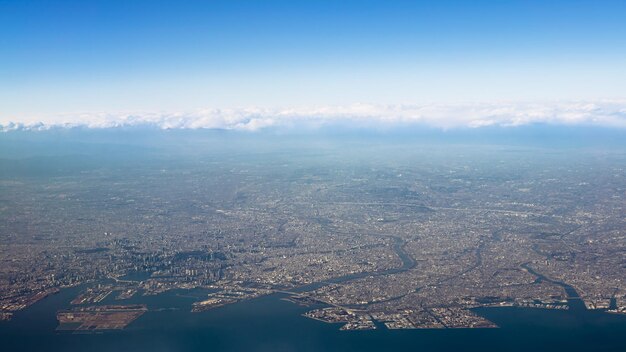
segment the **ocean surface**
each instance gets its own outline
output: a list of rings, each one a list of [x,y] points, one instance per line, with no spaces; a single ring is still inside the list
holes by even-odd
[[[111,296],[99,304],[115,304],[146,303],[150,310],[123,330],[98,333],[76,333],[55,331],[57,324],[55,315],[57,310],[69,307],[69,303],[82,288],[75,287],[51,296],[14,315],[10,322],[0,322],[0,350],[7,351],[206,351],[436,351],[626,351],[626,316],[579,309],[566,311],[525,308],[483,308],[475,311],[501,326],[497,329],[388,330],[384,329],[368,331],[339,331],[340,324],[330,324],[302,317],[301,314],[316,307],[304,307],[282,300],[283,295],[276,294],[234,304],[199,313],[190,313],[191,303],[205,297],[207,290],[177,290],[154,296],[137,296],[125,301],[114,301]]]

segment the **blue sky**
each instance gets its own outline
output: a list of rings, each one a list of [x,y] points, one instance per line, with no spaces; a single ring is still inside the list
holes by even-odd
[[[626,99],[626,1],[366,1],[162,1],[154,0],[58,1],[0,0],[0,123],[42,121],[78,113],[114,114],[131,111],[174,113],[208,108],[239,109],[251,107],[271,109],[303,107],[344,106],[354,104],[457,104],[516,102],[549,104],[553,101],[588,102]]]

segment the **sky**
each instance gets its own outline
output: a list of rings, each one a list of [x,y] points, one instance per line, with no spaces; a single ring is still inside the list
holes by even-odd
[[[530,123],[587,124],[626,127],[626,1],[531,0],[509,1],[399,1],[323,1],[266,1],[56,0],[0,0],[0,124],[85,124],[93,127],[148,122],[165,127],[210,127],[255,129],[278,124],[300,123],[318,124],[335,119],[356,123],[374,124],[419,122],[440,127],[499,125],[513,126]]]

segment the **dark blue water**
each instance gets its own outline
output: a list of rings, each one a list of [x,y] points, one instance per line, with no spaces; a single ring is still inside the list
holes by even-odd
[[[137,296],[124,303],[146,303],[152,311],[145,314],[122,331],[113,331],[100,334],[93,333],[81,334],[55,331],[56,323],[55,314],[58,309],[67,307],[81,288],[72,288],[47,298],[16,314],[11,322],[0,322],[1,351],[232,351],[537,351],[626,351],[626,317],[594,311],[570,311],[512,308],[484,308],[476,312],[501,325],[501,329],[483,329],[339,331],[339,325],[329,324],[301,317],[302,313],[309,309],[281,300],[282,295],[277,294],[235,304],[200,313],[190,313],[191,303],[204,296],[207,291],[173,291],[161,295],[145,297]]]

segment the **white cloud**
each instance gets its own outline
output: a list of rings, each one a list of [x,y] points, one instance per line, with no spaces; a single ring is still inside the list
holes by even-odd
[[[333,106],[290,108],[273,108],[205,109],[188,112],[159,113],[153,112],[125,113],[84,113],[59,115],[46,118],[36,122],[13,120],[0,121],[0,130],[8,130],[21,128],[44,129],[55,127],[71,127],[108,128],[112,127],[150,125],[165,129],[184,129],[213,128],[243,130],[256,130],[273,127],[284,128],[314,128],[338,124],[345,126],[363,128],[392,128],[410,125],[421,125],[445,129],[463,127],[477,128],[487,126],[498,126],[509,127],[541,123],[557,125],[587,125],[618,128],[626,128],[626,101],[601,101],[596,102],[522,103],[475,103],[471,104],[393,105],[358,104],[343,106]]]

